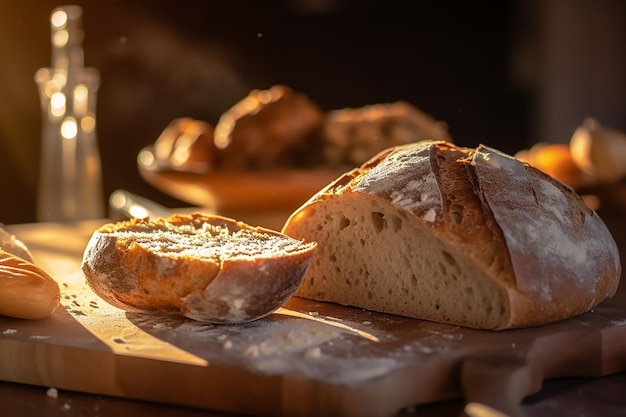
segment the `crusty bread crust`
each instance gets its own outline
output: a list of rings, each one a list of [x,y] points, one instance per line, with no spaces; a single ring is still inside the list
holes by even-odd
[[[503,233],[515,276],[515,285],[508,288],[512,309],[511,323],[532,323],[537,320],[556,321],[588,311],[617,290],[621,273],[621,268],[618,248],[607,227],[597,214],[568,186],[529,165],[523,163],[496,150],[481,146],[474,153],[470,166],[477,181],[477,192],[484,204],[488,207]]]
[[[387,149],[360,167],[344,175],[314,196],[289,218],[282,231],[295,238],[318,242],[318,249],[309,272],[295,295],[412,317],[478,328],[500,329],[538,325],[564,319],[589,310],[616,291],[621,271],[617,246],[602,220],[568,187],[528,165],[485,145],[475,149],[463,148],[444,141],[428,141]]]
[[[25,260],[29,262],[34,263],[31,253],[27,246],[15,236],[4,228],[2,224],[0,224],[0,249],[12,254]]]
[[[291,296],[302,281],[316,247],[315,243],[303,243],[271,230],[255,227],[220,216],[195,213],[190,215],[175,215],[167,219],[134,219],[129,221],[108,224],[95,231],[85,250],[82,267],[88,283],[96,293],[109,303],[127,310],[161,312],[181,312],[184,316],[200,321],[215,323],[241,323],[257,319],[273,312]]]
[[[38,266],[16,255],[0,249],[0,315],[4,315],[18,318],[35,320],[50,317],[57,309],[60,302],[60,290],[57,282]]]

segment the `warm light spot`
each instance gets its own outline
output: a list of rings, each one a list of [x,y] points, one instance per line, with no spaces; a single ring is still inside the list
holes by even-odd
[[[270,93],[272,97],[272,101],[274,101],[278,99],[283,95],[283,91],[284,91],[283,87],[279,85],[274,85],[268,90]]]
[[[223,115],[216,127],[214,133],[214,143],[218,149],[225,149],[230,143],[230,135],[234,126],[235,120],[227,115]]]
[[[110,206],[117,210],[125,211],[133,217],[138,218],[145,218],[149,216],[149,212],[145,207],[138,203],[134,203],[132,199],[128,197],[128,195],[122,191],[118,190],[112,193],[110,197],[109,202]]]
[[[148,213],[146,209],[142,206],[140,205],[133,204],[129,207],[128,211],[131,216],[135,218],[142,219],[148,217]]]
[[[74,90],[74,94],[75,100],[86,100],[88,95],[88,91],[87,87],[83,84],[77,84]]]
[[[81,118],[80,126],[83,131],[87,133],[92,133],[95,129],[96,121],[94,116],[92,115],[88,115]]]
[[[73,139],[77,136],[78,128],[76,120],[72,117],[68,117],[61,123],[61,136],[66,139]]]
[[[47,81],[43,84],[43,93],[45,97],[51,98],[54,93],[58,92],[61,88],[61,86],[57,80],[53,78]]]
[[[464,410],[467,416],[472,417],[507,417],[508,415],[497,410],[491,407],[481,403],[474,402],[470,402],[466,405]]]
[[[181,125],[183,131],[185,135],[198,135],[202,133],[203,128],[201,124],[199,123],[195,123],[190,120],[185,120]]]
[[[121,209],[126,205],[128,200],[126,196],[123,192],[118,191],[114,191],[111,195],[110,198],[110,202],[111,206],[117,209]]]
[[[51,95],[50,102],[50,111],[52,115],[56,117],[60,117],[64,115],[66,110],[66,99],[65,95],[61,92],[56,92]]]
[[[60,28],[64,27],[67,23],[68,19],[68,16],[65,10],[55,10],[51,15],[50,22],[51,20],[51,25],[55,28]]]
[[[44,85],[50,81],[51,75],[51,71],[47,68],[39,68],[35,73],[34,79],[37,84],[40,85]]]
[[[151,151],[143,149],[138,155],[138,161],[140,165],[145,167],[149,167],[153,166],[156,162],[154,155]]]
[[[189,156],[189,149],[177,148],[176,148],[174,152],[172,154],[170,159],[173,166],[180,166],[182,165],[188,160]]]
[[[50,80],[46,82],[43,85],[42,92],[43,90],[43,95],[48,98],[51,98],[52,94],[53,94],[59,90],[58,85],[54,80]]]
[[[171,161],[173,165],[178,166],[183,165],[189,159],[191,152],[191,148],[197,137],[197,135],[189,134],[185,133],[178,138],[176,145],[170,157],[170,161]]]
[[[270,91],[264,90],[265,91],[261,91],[258,96],[258,99],[261,104],[269,104],[272,99],[272,95]]]
[[[591,130],[584,124],[576,129],[571,139],[570,138],[569,148],[572,158],[579,167],[584,171],[588,173],[594,171],[593,163],[591,159],[591,152],[593,141]]]
[[[61,69],[55,69],[51,81],[54,81],[58,87],[59,91],[67,82],[67,74],[65,70]],[[63,67],[67,67],[67,57],[59,58],[57,62],[59,66]]]
[[[55,47],[62,47],[66,45],[67,45],[69,38],[69,33],[68,31],[63,29],[64,30],[59,30],[54,32],[52,36],[52,42]]]
[[[78,84],[74,89],[74,112],[79,115],[83,115],[87,113],[88,89],[84,84]]]
[[[242,114],[245,114],[254,110],[257,108],[259,103],[257,99],[253,97],[247,97],[240,102],[241,106]]]

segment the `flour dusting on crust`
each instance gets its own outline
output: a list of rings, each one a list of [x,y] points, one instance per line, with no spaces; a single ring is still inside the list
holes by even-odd
[[[558,296],[555,289],[573,285],[581,291],[593,293],[602,276],[599,269],[608,263],[616,272],[619,268],[617,248],[608,230],[596,213],[588,209],[575,207],[572,200],[580,198],[565,185],[552,182],[548,178],[517,160],[494,149],[483,146],[476,151],[471,164],[476,171],[481,194],[489,206],[504,235],[510,253],[518,288],[523,292],[532,293],[548,302]],[[552,271],[550,279],[540,278],[547,271]],[[588,261],[604,257],[606,262]]]
[[[431,166],[430,157],[430,142],[424,142],[424,147],[399,147],[373,168],[366,173],[359,184],[355,185],[354,190],[387,198],[395,206],[415,214],[427,222],[433,222],[441,215],[442,201],[436,178]]]

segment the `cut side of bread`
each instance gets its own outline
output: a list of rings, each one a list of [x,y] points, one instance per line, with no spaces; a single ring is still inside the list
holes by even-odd
[[[243,323],[263,317],[273,312],[288,300],[300,284],[307,270],[316,247],[316,243],[304,243],[274,231],[250,225],[220,216],[195,213],[190,215],[174,215],[167,219],[137,219],[105,225],[95,231],[84,252],[82,269],[91,288],[106,301],[123,309],[148,312],[177,312],[195,320],[213,323]]]
[[[458,147],[444,141],[415,143],[386,150],[359,168],[347,173],[314,196],[289,218],[282,231],[293,238],[319,243],[312,265],[296,295],[307,298],[338,303],[387,313],[476,328],[500,329],[538,325],[564,319],[589,310],[616,291],[621,270],[617,246],[602,220],[568,187],[537,170],[497,150],[482,146],[476,149]]]

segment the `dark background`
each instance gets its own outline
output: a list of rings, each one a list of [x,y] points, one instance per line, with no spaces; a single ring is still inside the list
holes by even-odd
[[[512,154],[539,141],[567,142],[584,117],[594,116],[607,125],[626,130],[626,2],[618,0],[388,1],[363,0],[203,1],[96,0],[73,2],[83,7],[85,64],[101,71],[97,110],[97,131],[102,161],[105,196],[118,187],[134,191],[170,206],[182,205],[146,184],[137,173],[136,156],[141,148],[152,143],[171,120],[185,115],[215,123],[220,114],[252,90],[283,83],[306,95],[325,110],[405,100],[447,124],[455,143],[466,147],[484,143]],[[0,222],[8,224],[34,221],[41,135],[41,118],[38,95],[33,76],[37,68],[50,66],[50,11],[66,2],[46,0],[0,0]]]

